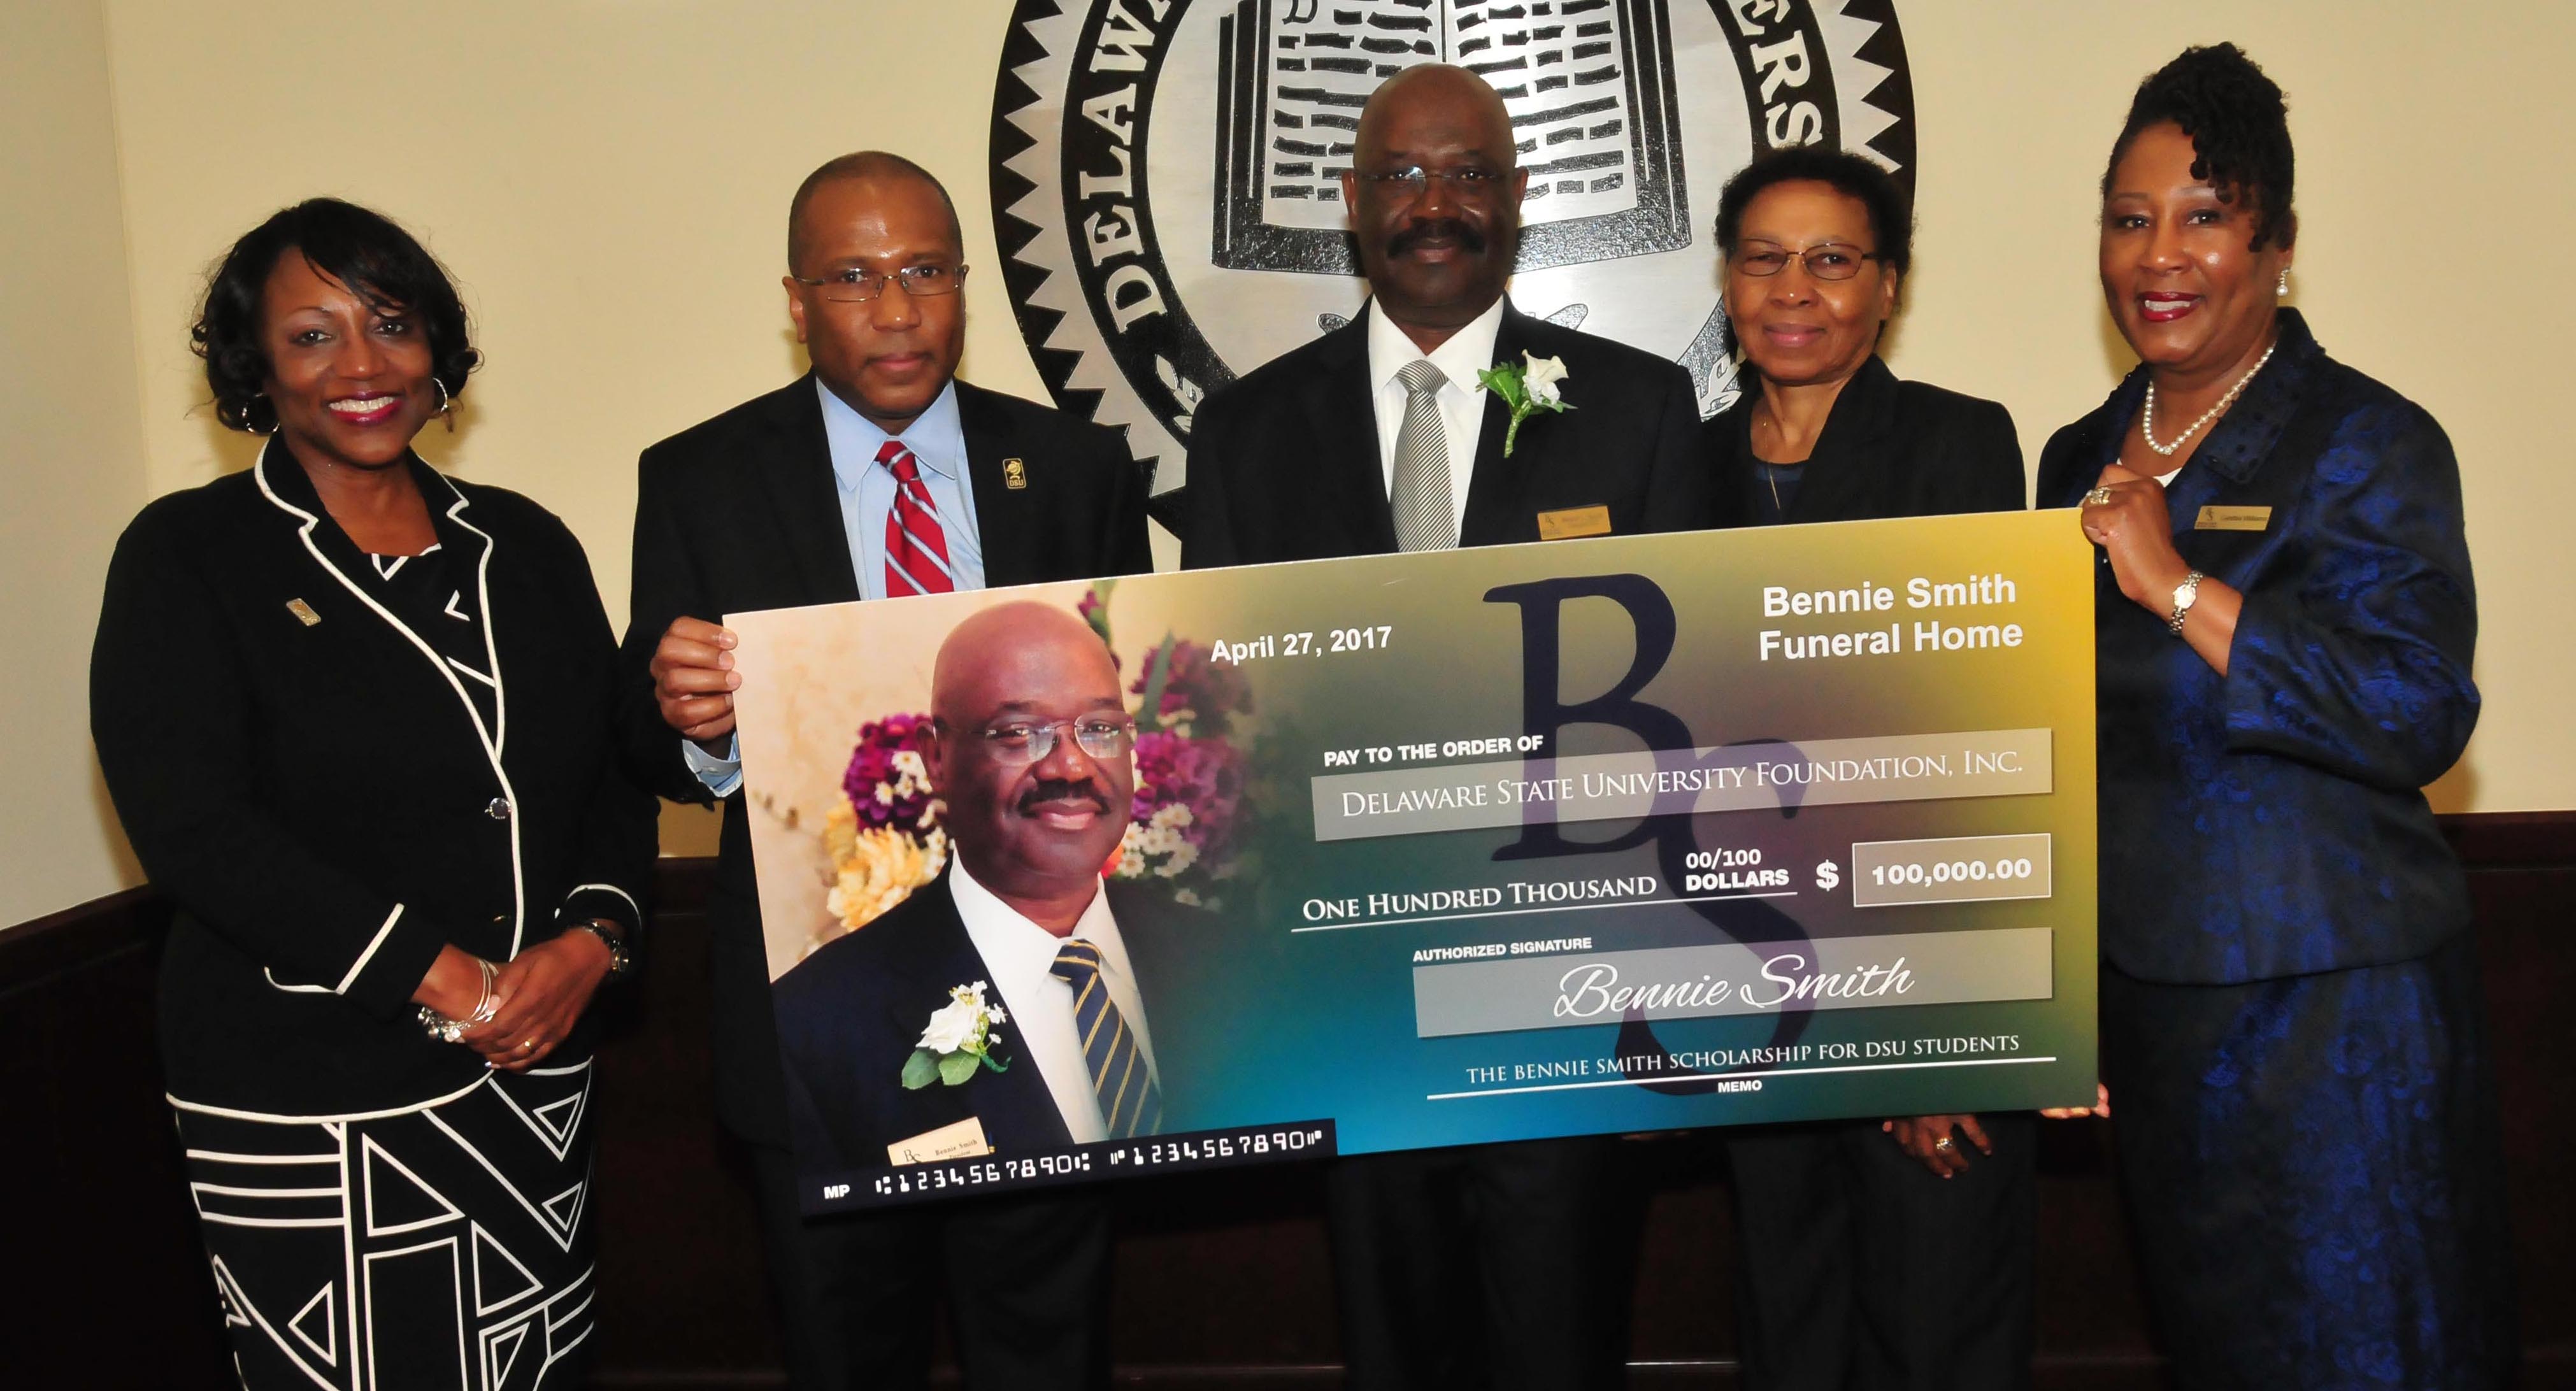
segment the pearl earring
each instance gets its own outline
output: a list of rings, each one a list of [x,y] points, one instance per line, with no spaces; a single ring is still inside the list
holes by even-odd
[[[2281,271],[2276,287],[2276,297],[2286,297],[2288,293],[2289,270],[2285,268]]]

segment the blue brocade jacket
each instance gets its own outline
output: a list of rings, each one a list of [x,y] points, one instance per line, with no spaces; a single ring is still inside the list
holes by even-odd
[[[2430,952],[2470,921],[2466,882],[2420,790],[2457,761],[2481,706],[2471,673],[2477,619],[2456,459],[2444,431],[2422,408],[2325,354],[2296,311],[2282,310],[2277,353],[2166,490],[2182,559],[2245,595],[2225,678],[2120,591],[2106,560],[2097,566],[2101,948],[2107,962],[2134,978],[2167,983],[2231,984],[2411,959]],[[2145,390],[2144,368],[2132,372],[2097,410],[2054,434],[2041,457],[2037,505],[2073,507],[2117,454]],[[2269,508],[2261,529],[2201,529],[2202,510]]]

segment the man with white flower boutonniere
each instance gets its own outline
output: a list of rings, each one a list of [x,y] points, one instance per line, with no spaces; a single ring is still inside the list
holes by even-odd
[[[1205,915],[1141,884],[1103,881],[1132,817],[1136,730],[1113,657],[1099,635],[1076,613],[1029,601],[990,607],[962,622],[941,645],[932,670],[932,736],[923,756],[950,850],[944,872],[865,925],[822,946],[776,981],[775,1005],[798,1170],[819,1175],[992,1152],[1019,1154],[1172,1131],[1189,1112],[1191,1059],[1214,1056],[1190,1038],[1182,1011],[1152,1009],[1198,988],[1190,974],[1211,932]],[[1044,1318],[1021,1318],[1024,1304],[1048,1308],[1102,1298],[1108,1275],[1104,1217],[1101,1240],[1076,1242],[1047,1260],[984,1252],[971,1261],[973,1298],[953,1301],[962,1325],[986,1324],[1023,1343],[1045,1334]],[[975,1347],[967,1346],[966,1369],[974,1385],[1060,1385],[980,1376]],[[992,1279],[996,1260],[1018,1271],[1008,1283]]]
[[[1182,565],[1195,568],[1689,529],[1710,525],[1712,496],[1693,386],[1685,369],[1653,354],[1518,313],[1504,295],[1519,246],[1519,208],[1529,185],[1502,97],[1465,68],[1423,63],[1381,83],[1361,114],[1342,191],[1372,300],[1353,322],[1265,365],[1206,399],[1193,418]],[[1622,1375],[1617,1291],[1627,1288],[1600,1210],[1617,1141],[1590,1137],[1456,1150],[1408,1151],[1338,1161],[1329,1187],[1345,1351],[1354,1388],[1491,1385],[1566,1388],[1616,1384]]]
[[[1707,525],[1711,499],[1692,382],[1681,366],[1638,349],[1520,313],[1504,294],[1519,245],[1519,209],[1527,184],[1502,98],[1464,68],[1423,63],[1384,81],[1362,112],[1343,192],[1371,300],[1354,320],[1210,395],[1193,418],[1182,565],[1192,568],[1696,528]]]

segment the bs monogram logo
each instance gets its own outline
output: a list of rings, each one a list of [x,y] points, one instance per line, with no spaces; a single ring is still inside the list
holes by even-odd
[[[1136,455],[1160,458],[1163,485],[1175,484],[1197,402],[1238,375],[1347,321],[1364,299],[1337,178],[1349,166],[1360,108],[1379,81],[1413,62],[1450,61],[1482,73],[1505,97],[1530,177],[1513,299],[1521,309],[1674,356],[1693,372],[1704,414],[1732,401],[1736,387],[1710,231],[1719,185],[1761,148],[1820,141],[1875,155],[1911,186],[1915,151],[1911,87],[1891,0],[1018,0],[996,90],[991,141],[992,206],[1020,331],[1059,402],[1128,431]]]

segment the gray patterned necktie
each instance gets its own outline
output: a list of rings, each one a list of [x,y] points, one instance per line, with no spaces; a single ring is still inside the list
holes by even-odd
[[[1409,552],[1455,548],[1457,541],[1447,437],[1435,394],[1449,379],[1428,359],[1419,359],[1401,369],[1396,377],[1409,393],[1397,439],[1390,502],[1400,551]]]

